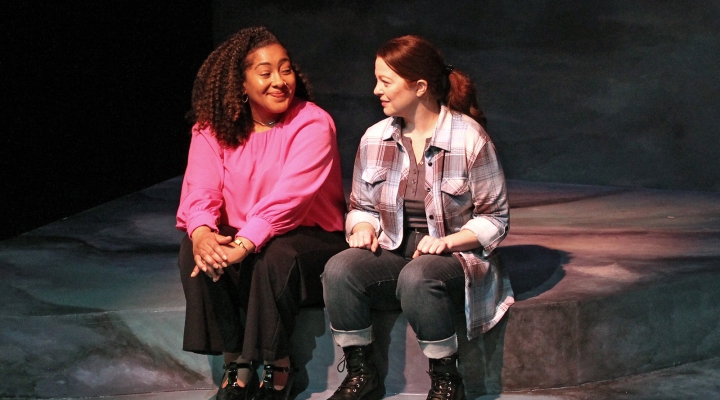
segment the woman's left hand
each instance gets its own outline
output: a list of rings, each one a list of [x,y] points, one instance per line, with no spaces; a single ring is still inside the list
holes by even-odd
[[[250,253],[245,248],[233,245],[224,245],[222,246],[228,258],[228,264],[230,265],[238,263],[244,260]]]
[[[475,236],[470,230],[464,229],[442,238],[435,238],[429,235],[424,236],[419,242],[416,250],[413,255],[413,259],[424,254],[440,254],[449,252],[464,251],[476,249],[482,246]]]
[[[238,238],[242,243],[242,245],[238,245],[232,242],[228,244],[222,246],[224,250],[227,255],[227,260],[228,264],[234,264],[239,263],[242,261],[251,253],[256,250],[256,246],[250,239],[243,237]]]
[[[422,255],[427,254],[435,254],[437,255],[449,251],[447,243],[442,239],[440,239],[427,235],[420,240],[414,253],[412,258],[416,258]]]
[[[244,247],[231,244],[222,244],[218,247],[223,251],[226,256],[226,262],[223,268],[233,264],[239,263],[245,259],[256,247],[253,242],[248,239],[243,238]],[[197,276],[200,271],[200,267],[196,266],[191,274],[191,277]],[[219,276],[209,276],[215,281],[219,280]],[[233,238],[227,237],[231,240]]]

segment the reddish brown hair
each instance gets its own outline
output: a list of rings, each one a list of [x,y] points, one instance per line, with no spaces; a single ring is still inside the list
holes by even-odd
[[[452,110],[468,115],[485,127],[486,121],[484,114],[478,105],[476,88],[473,83],[467,75],[446,64],[438,49],[425,39],[414,35],[409,35],[392,39],[379,48],[376,54],[395,72],[408,82],[413,82],[422,79],[427,81],[429,95]]]

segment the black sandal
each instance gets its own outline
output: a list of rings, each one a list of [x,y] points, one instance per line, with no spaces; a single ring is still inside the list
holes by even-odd
[[[216,400],[252,400],[258,388],[259,383],[259,379],[254,367],[249,363],[238,363],[232,362],[222,366],[225,370],[224,378],[218,391],[216,396]],[[251,376],[244,388],[237,383],[237,375],[238,369],[247,369],[251,370]],[[222,388],[222,384],[227,378],[227,385]]]
[[[289,367],[281,367],[270,365],[264,365],[264,377],[261,385],[255,398],[255,400],[288,400],[290,395],[290,391],[296,375],[296,369]],[[281,389],[275,389],[274,384],[274,372],[281,372],[288,373],[288,379],[286,385]]]

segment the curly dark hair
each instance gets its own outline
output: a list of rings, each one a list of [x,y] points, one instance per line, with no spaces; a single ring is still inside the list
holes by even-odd
[[[225,147],[235,148],[245,143],[254,127],[249,103],[242,101],[245,71],[249,66],[246,59],[249,54],[258,49],[273,44],[278,44],[284,47],[273,34],[264,27],[249,27],[241,30],[230,37],[213,51],[200,68],[194,83],[192,94],[192,108],[187,117],[190,123],[197,123],[201,129],[211,127],[219,143]],[[297,65],[291,62],[293,70],[297,77],[295,96],[310,101],[312,100],[312,89],[308,80],[300,71]]]

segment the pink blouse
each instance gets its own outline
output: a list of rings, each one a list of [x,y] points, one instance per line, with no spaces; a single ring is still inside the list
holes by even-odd
[[[330,115],[313,103],[295,99],[281,120],[269,131],[252,133],[245,144],[234,149],[221,147],[210,128],[199,130],[197,124],[192,130],[192,138],[177,217],[177,228],[191,234],[197,228],[204,225],[217,232],[220,227],[230,227],[238,230],[237,235],[251,240],[259,250],[274,236],[283,234],[299,226],[316,226],[328,231],[342,231],[345,207],[335,126]]]

